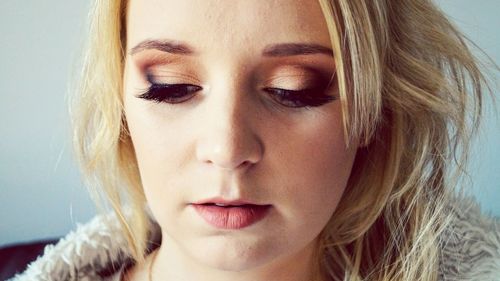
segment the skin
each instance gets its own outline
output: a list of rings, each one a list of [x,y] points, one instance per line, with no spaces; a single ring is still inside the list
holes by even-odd
[[[314,1],[280,0],[245,0],[223,1],[191,0],[131,0],[128,8],[127,21],[127,53],[124,76],[124,110],[136,154],[144,190],[151,212],[161,227],[163,240],[153,267],[153,280],[288,280],[311,280],[314,269],[313,255],[318,235],[331,217],[345,189],[358,143],[352,143],[347,147],[344,141],[340,101],[336,100],[321,106],[306,109],[286,107],[261,89],[270,86],[287,89],[300,89],[315,81],[311,68],[332,75],[336,72],[332,54],[316,54],[270,57],[262,56],[263,50],[270,45],[282,43],[312,43],[331,48],[328,31],[318,3]],[[206,223],[189,204],[213,197],[222,197],[229,200],[242,199],[272,206],[268,215],[256,224],[237,230],[220,230]],[[163,83],[187,83],[202,87],[191,99],[177,104],[157,103],[136,97],[149,87],[147,72]],[[196,51],[192,55],[172,54],[152,49],[142,49],[131,55],[133,47],[147,39],[182,41]],[[127,272],[126,280],[147,280],[147,271],[152,255],[142,264],[136,265]],[[337,95],[335,87],[329,87],[328,95]]]

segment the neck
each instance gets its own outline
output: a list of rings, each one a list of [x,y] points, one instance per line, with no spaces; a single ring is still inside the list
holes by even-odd
[[[257,280],[288,281],[302,281],[309,280],[320,281],[318,266],[316,262],[316,240],[307,245],[306,247],[298,252],[284,256],[280,256],[265,264],[241,270],[220,269],[202,264],[192,257],[186,254],[184,250],[180,248],[178,244],[163,233],[162,245],[159,249],[154,266],[152,270],[153,280],[199,281],[253,281]]]

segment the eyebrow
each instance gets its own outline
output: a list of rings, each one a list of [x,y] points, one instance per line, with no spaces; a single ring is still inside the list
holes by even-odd
[[[320,54],[325,54],[333,57],[333,49],[318,44],[300,43],[281,43],[266,46],[261,55],[268,57],[279,57],[305,55]],[[195,50],[187,44],[180,41],[166,39],[162,40],[153,40],[149,39],[141,42],[130,50],[130,56],[145,50],[157,50],[173,54],[186,55],[192,55],[196,54]]]
[[[194,50],[186,44],[179,41],[171,40],[167,39],[163,40],[153,40],[149,39],[141,42],[134,47],[130,51],[130,55],[133,55],[139,52],[152,49],[174,54],[187,55],[191,55],[196,54]]]
[[[333,50],[327,47],[320,45],[316,44],[296,43],[283,43],[281,44],[270,45],[265,47],[262,53],[265,56],[277,57],[290,56],[302,55],[321,54],[325,54],[333,57]]]

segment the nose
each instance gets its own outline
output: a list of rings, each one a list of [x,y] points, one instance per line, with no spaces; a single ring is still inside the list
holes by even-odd
[[[201,125],[203,132],[199,138],[197,143],[196,150],[197,159],[201,162],[212,166],[222,170],[237,171],[246,169],[261,160],[264,150],[263,144],[257,132],[253,126],[258,122],[258,118],[248,102],[248,98],[241,94],[229,93],[225,94],[220,92],[209,94],[211,101],[206,103],[206,109],[201,117]]]

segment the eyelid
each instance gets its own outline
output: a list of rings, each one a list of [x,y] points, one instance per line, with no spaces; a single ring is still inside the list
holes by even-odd
[[[276,78],[272,79],[266,79],[267,83],[263,84],[264,88],[273,88],[291,91],[298,92],[296,91],[310,90],[317,89],[315,90],[325,91],[330,88],[331,83],[331,79],[324,76],[314,75],[316,76],[307,76],[307,78],[303,79],[303,75],[290,75],[286,76],[280,76]]]
[[[267,75],[267,77],[261,77],[266,78],[261,81],[267,85],[271,83],[295,81],[304,84],[309,84],[326,83],[330,82],[335,75],[334,70],[330,70],[324,69],[320,67],[316,67],[308,65],[296,65],[294,64],[292,65],[279,66],[272,69]]]
[[[200,84],[199,80],[197,79],[192,75],[174,71],[162,71],[161,75],[156,74],[151,71],[147,71],[145,75],[146,81],[150,83],[151,84]],[[177,80],[175,81],[170,82],[164,81],[160,81],[162,80]],[[177,81],[179,80],[183,82],[181,82]]]
[[[265,80],[264,83],[267,84],[273,82],[280,82],[280,81],[284,82],[288,81],[287,79],[293,78],[291,79],[302,78],[306,78],[307,81],[316,81],[320,78],[318,77],[314,77],[313,75],[299,74],[291,74],[289,75],[275,75]],[[284,81],[281,80],[286,80]]]

